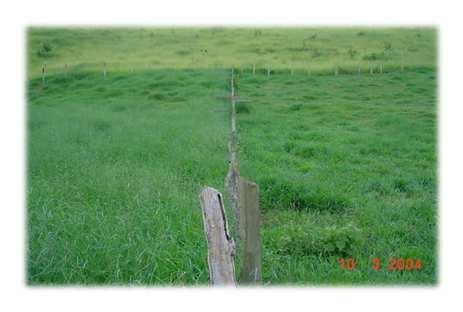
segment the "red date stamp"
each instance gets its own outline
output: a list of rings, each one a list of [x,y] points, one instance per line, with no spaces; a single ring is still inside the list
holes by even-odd
[[[341,270],[345,270],[346,269],[350,271],[354,270],[356,266],[356,263],[354,258],[348,258],[346,261],[344,258],[340,258],[339,261]]]
[[[410,258],[399,258],[391,257],[389,260],[388,265],[386,266],[389,272],[400,271],[411,271],[415,270],[417,271],[421,271],[423,266],[421,259],[417,258],[418,259]],[[339,259],[340,269],[343,270],[352,271],[356,269],[357,263],[355,259],[351,257],[347,258],[348,259],[342,258]],[[382,268],[381,264],[381,260],[376,256],[372,261],[371,267],[374,271],[378,272]]]

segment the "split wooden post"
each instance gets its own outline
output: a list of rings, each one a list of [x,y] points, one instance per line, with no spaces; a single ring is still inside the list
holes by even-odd
[[[270,73],[271,69],[270,71],[270,66],[268,66],[267,71],[267,77],[270,77]]]
[[[371,74],[373,74],[373,67],[371,63],[369,63],[370,73]]]
[[[42,76],[42,84],[45,85],[45,82],[46,68],[45,64],[42,64],[41,72]]]
[[[103,65],[103,75],[105,78],[107,73],[106,68],[106,62],[104,62]]]
[[[259,207],[259,190],[258,185],[243,178],[240,178],[239,183],[239,198],[240,220],[240,242],[241,270],[240,283],[247,284],[255,284],[260,283],[262,279],[261,274],[261,248],[260,229],[261,219]]]
[[[380,67],[380,74],[384,73],[383,72],[383,65],[381,62]]]
[[[211,285],[235,285],[234,255],[235,251],[235,247],[234,242],[228,231],[228,225],[221,193],[210,187],[205,187],[200,194],[200,199],[202,211],[204,226],[208,249],[208,261],[210,280]]]
[[[253,68],[252,71],[253,75],[255,75],[255,71],[256,69],[255,64],[253,64]]]

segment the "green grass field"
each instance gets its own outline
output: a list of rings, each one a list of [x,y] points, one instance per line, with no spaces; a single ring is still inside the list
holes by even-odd
[[[207,254],[198,196],[201,186],[208,185],[224,191],[223,182],[228,169],[229,103],[227,99],[231,66],[237,67],[239,157],[241,174],[259,184],[261,193],[264,284],[344,284],[348,285],[433,284],[437,282],[437,117],[436,30],[424,28],[389,29],[385,28],[267,28],[64,29],[32,28],[28,30],[27,80],[27,280],[29,284],[208,284]],[[388,272],[390,257],[422,259],[422,270]],[[339,257],[356,258],[356,268],[351,271],[339,269]],[[45,62],[47,70],[46,85],[41,84],[40,69]],[[371,268],[375,256],[382,261],[378,273]],[[264,71],[268,65],[274,70],[269,78]],[[369,64],[375,65],[375,74],[369,75]],[[256,76],[251,73],[252,63],[257,65]],[[103,77],[103,63],[107,63],[107,76]],[[334,67],[339,68],[339,75],[333,76]],[[383,75],[377,72],[382,63]]]

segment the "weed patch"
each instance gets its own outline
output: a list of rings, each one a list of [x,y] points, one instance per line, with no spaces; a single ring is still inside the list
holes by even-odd
[[[339,195],[328,193],[316,188],[311,188],[304,184],[288,181],[278,181],[274,178],[268,178],[260,181],[260,185],[262,192],[262,197],[263,209],[294,209],[300,211],[317,211],[340,212],[345,211],[349,204],[346,199]]]
[[[344,226],[329,226],[324,228],[317,226],[282,226],[272,229],[267,229],[265,233],[266,240],[264,242],[264,247],[281,256],[288,256],[303,257],[310,256],[327,257],[331,256],[344,257],[352,254],[355,249],[358,245],[361,239],[361,233],[359,229],[351,223]]]

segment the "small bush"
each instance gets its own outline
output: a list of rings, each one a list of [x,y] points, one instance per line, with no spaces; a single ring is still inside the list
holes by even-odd
[[[174,53],[181,56],[183,56],[190,55],[191,53],[191,51],[187,50],[178,50]]]
[[[285,180],[279,181],[274,178],[266,178],[259,182],[262,192],[262,203],[263,209],[293,209],[301,211],[307,211],[312,210],[334,212],[342,212],[348,207],[348,203],[345,198],[337,194],[327,193],[322,190],[309,188],[306,184],[295,181]]]
[[[355,246],[359,244],[361,237],[361,231],[351,223],[344,226],[332,226],[324,228],[310,226],[283,226],[269,231],[265,236],[269,238],[267,242],[268,246],[271,250],[275,250],[277,254],[283,255],[300,256],[323,256],[323,257],[336,255],[339,256],[346,256],[352,254]]]
[[[290,142],[286,142],[283,147],[284,150],[289,153],[290,152],[295,148],[295,143],[292,141],[288,141]]]
[[[387,42],[385,43],[384,44],[384,51],[387,52],[392,50],[392,46],[391,43]]]
[[[363,60],[373,61],[380,60],[386,60],[390,58],[390,56],[389,56],[383,52],[379,53],[374,52],[367,54],[363,56]]]
[[[50,43],[46,42],[42,42],[40,47],[37,51],[37,55],[40,57],[50,57],[52,53],[53,48],[52,47]]]
[[[312,49],[311,52],[311,57],[313,58],[317,58],[321,56],[323,54],[317,49]]]
[[[356,56],[358,52],[354,49],[350,48],[348,51],[348,54],[351,59],[352,59]]]
[[[235,105],[236,113],[241,114],[249,114],[250,112],[250,108],[248,104],[244,102],[237,102]]]
[[[292,104],[289,106],[289,110],[292,111],[297,111],[301,110],[301,109],[303,106],[303,104],[299,103],[295,103],[297,104]]]
[[[147,97],[152,100],[164,100],[166,99],[166,95],[161,93],[150,93]]]
[[[304,147],[297,151],[297,155],[304,158],[311,158],[315,156],[316,155],[316,151],[315,147],[311,146],[306,146],[308,147]]]
[[[393,181],[393,188],[395,192],[404,193],[406,193],[410,191],[410,189],[409,185],[406,180],[401,179],[397,179]]]

